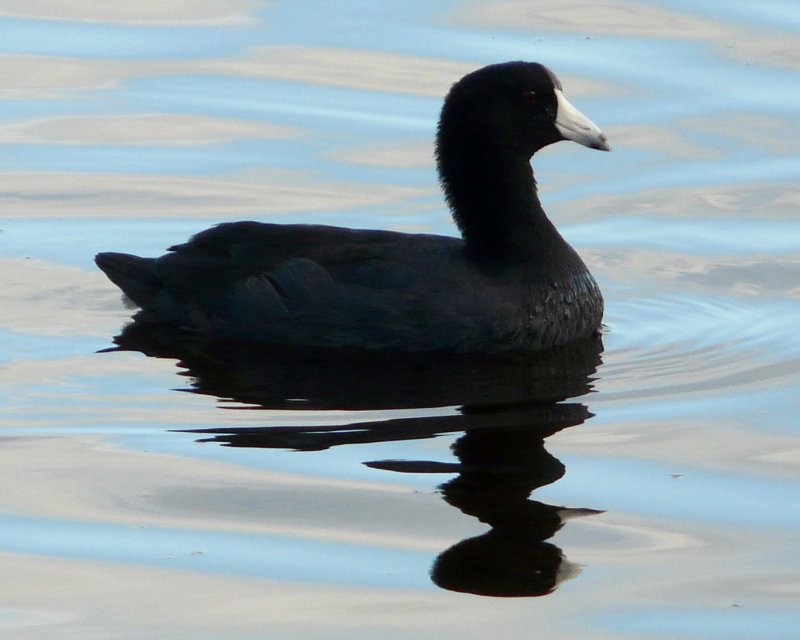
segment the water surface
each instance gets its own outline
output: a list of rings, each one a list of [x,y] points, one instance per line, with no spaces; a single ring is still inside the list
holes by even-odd
[[[180,0],[123,4],[6,1],[0,9],[0,406],[1,630],[7,637],[312,638],[366,637],[483,638],[489,636],[571,638],[795,638],[800,596],[800,427],[798,421],[800,274],[798,87],[800,12],[793,2],[602,2],[590,11],[580,2],[363,2]],[[215,222],[242,218],[456,234],[439,192],[430,148],[441,98],[454,80],[477,66],[510,59],[540,60],[558,72],[569,98],[604,128],[615,151],[602,155],[565,143],[546,149],[534,161],[544,206],[596,275],[607,300],[604,342],[532,362],[322,361],[295,356],[222,352],[153,335],[135,337],[138,350],[103,353],[130,317],[115,289],[91,264],[95,252],[109,249],[151,256]]]

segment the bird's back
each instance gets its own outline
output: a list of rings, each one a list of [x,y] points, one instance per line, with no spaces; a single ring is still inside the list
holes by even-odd
[[[588,271],[560,274],[532,265],[481,267],[465,255],[463,240],[441,236],[347,229],[312,225],[281,225],[241,222],[215,226],[155,259],[111,253],[98,254],[96,263],[141,309],[136,321],[173,325],[218,336],[306,346],[398,349],[406,351],[480,351],[541,348],[591,334],[602,313],[602,301]]]

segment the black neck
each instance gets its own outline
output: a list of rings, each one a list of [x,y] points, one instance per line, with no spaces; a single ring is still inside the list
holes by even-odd
[[[477,260],[487,262],[518,262],[545,259],[551,244],[561,245],[563,241],[546,216],[541,206],[529,157],[515,149],[493,147],[491,143],[477,146],[474,140],[453,144],[444,143],[440,138],[437,150],[440,179],[455,220],[464,238],[468,253]]]

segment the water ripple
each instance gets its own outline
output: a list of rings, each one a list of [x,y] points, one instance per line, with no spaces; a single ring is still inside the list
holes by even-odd
[[[731,298],[710,296],[696,297],[675,295],[661,298],[630,298],[614,302],[607,320],[610,330],[606,340],[607,349],[602,375],[606,386],[616,396],[636,397],[693,392],[706,392],[738,387],[753,387],[761,382],[797,374],[800,370],[800,348],[794,338],[795,329],[785,321],[790,315],[785,306],[797,304],[785,301],[756,304]]]

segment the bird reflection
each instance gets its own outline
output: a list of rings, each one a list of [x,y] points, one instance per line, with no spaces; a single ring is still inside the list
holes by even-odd
[[[468,429],[451,447],[459,462],[442,469],[435,463],[396,461],[368,462],[369,467],[406,472],[446,472],[459,474],[439,487],[446,502],[491,527],[487,533],[458,543],[439,555],[433,567],[432,578],[437,585],[450,590],[496,596],[537,596],[551,593],[562,580],[575,576],[579,568],[566,559],[559,548],[545,541],[553,536],[569,517],[601,513],[591,509],[571,509],[530,500],[529,496],[537,488],[553,483],[564,475],[565,467],[544,449],[544,438],[561,429],[581,423],[591,415],[581,404],[560,404],[550,408],[528,407],[514,411],[519,424],[487,429]]]
[[[243,403],[254,409],[292,409],[387,410],[458,406],[453,415],[418,415],[343,425],[219,428],[190,430],[205,435],[200,442],[214,442],[233,447],[282,448],[308,452],[342,445],[431,438],[444,433],[461,433],[451,448],[457,461],[447,463],[421,460],[378,460],[364,462],[368,467],[401,473],[434,473],[455,475],[439,487],[445,502],[490,527],[486,533],[454,544],[436,558],[430,575],[437,585],[448,590],[491,596],[538,596],[550,593],[563,581],[579,571],[550,540],[570,518],[601,513],[597,510],[550,505],[530,499],[531,492],[564,476],[564,465],[544,449],[545,439],[558,431],[581,424],[592,416],[585,404],[566,401],[591,391],[593,375],[601,361],[602,343],[599,337],[536,354],[490,357],[383,354],[348,351],[304,351],[257,347],[239,343],[221,344],[183,333],[133,324],[115,339],[116,349],[141,351],[149,356],[175,358],[190,378],[193,391]]]

